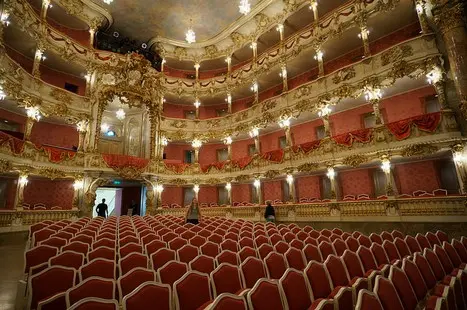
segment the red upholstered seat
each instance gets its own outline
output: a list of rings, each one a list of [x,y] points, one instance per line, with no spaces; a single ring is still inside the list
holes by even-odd
[[[447,234],[448,233],[446,233],[442,231],[438,230],[435,234],[438,238],[438,239],[441,243],[445,242],[449,242],[449,238]]]
[[[274,249],[273,246],[267,243],[265,243],[258,247],[257,246],[257,250],[259,255],[261,259],[263,259],[270,253],[275,250]]]
[[[290,310],[298,310],[307,309],[311,306],[312,302],[311,297],[311,293],[307,285],[303,272],[293,269],[289,268],[284,274],[279,281],[279,285],[287,302],[288,306]]]
[[[392,241],[390,242],[394,241],[394,239],[391,233],[387,232],[388,231],[383,231],[381,234],[381,239],[382,237],[383,241],[385,240]]]
[[[396,246],[397,250],[399,253],[401,258],[403,258],[411,255],[411,252],[406,242],[402,239],[398,237],[396,237],[394,241],[394,245]]]
[[[415,238],[420,246],[422,251],[426,248],[432,248],[429,241],[428,241],[427,237],[419,233],[416,234]]]
[[[214,258],[220,253],[220,249],[218,244],[213,242],[208,241],[200,247],[200,250],[203,255],[206,255],[211,257]]]
[[[425,235],[432,248],[435,246],[433,245],[441,245],[441,243],[437,236],[433,233],[431,232],[427,232]]]
[[[371,251],[375,259],[378,266],[387,265],[385,264],[390,264],[390,260],[387,254],[387,253],[382,246],[376,243],[374,243],[370,248]],[[390,242],[386,240],[385,240],[384,242]]]
[[[171,231],[170,231],[161,236],[162,241],[167,242],[167,243],[174,239],[178,237],[179,236]]]
[[[115,249],[116,245],[116,241],[114,239],[110,239],[106,237],[104,238],[98,239],[97,241],[92,244],[92,248],[95,249],[102,246],[110,248]]]
[[[85,258],[83,254],[71,251],[65,251],[49,259],[49,266],[60,266],[73,268],[77,270],[81,267],[84,263]]]
[[[228,250],[235,253],[238,252],[238,242],[228,239],[229,240],[225,240],[219,244],[222,250]]]
[[[270,243],[269,238],[263,235],[259,235],[261,236],[256,236],[254,239],[255,246],[258,250],[260,248],[262,244],[268,244]]]
[[[190,270],[198,271],[198,272],[210,274],[214,269],[215,267],[215,261],[212,257],[204,255],[199,255],[189,263],[189,266]]]
[[[416,252],[421,252],[422,250],[418,242],[413,236],[407,235],[404,240],[408,247],[411,253],[412,254],[414,254]]]
[[[465,247],[459,240],[453,239],[451,242],[452,245],[456,250],[461,259],[462,262],[467,263],[467,250]]]
[[[207,240],[220,245],[220,244],[223,240],[223,236],[222,236],[218,234],[214,233],[210,235],[207,239]]]
[[[305,259],[302,252],[298,249],[294,248],[289,248],[285,254],[284,255],[286,259],[288,267],[296,269],[302,271],[306,266]]]
[[[118,302],[115,300],[109,300],[97,298],[86,298],[76,303],[67,310],[117,310],[119,309]]]
[[[420,271],[415,263],[409,259],[405,258],[402,265],[402,269],[410,282],[418,301],[420,301],[424,299],[428,291],[427,287]]]
[[[253,248],[255,247],[254,242],[254,240],[250,237],[242,237],[239,241],[239,245],[241,249],[245,247],[249,247]]]
[[[307,237],[304,241],[305,245],[307,244],[311,244],[315,246],[318,246],[318,242],[315,238],[309,237]]]
[[[55,247],[59,250],[68,243],[67,239],[62,238],[57,236],[58,235],[54,235],[45,240],[40,242],[39,244],[44,245],[48,245],[54,247]]]
[[[198,248],[202,246],[208,240],[204,237],[199,235],[196,235],[194,236],[188,240],[190,245],[192,245]]]
[[[241,262],[245,261],[248,257],[258,257],[257,251],[254,248],[247,246],[243,247],[242,248],[238,254],[239,257]]]
[[[358,240],[351,236],[352,237],[348,237],[345,241],[349,250],[356,252],[358,249],[360,245],[358,241]]]
[[[240,292],[243,288],[239,269],[237,266],[226,263],[222,263],[213,271],[212,271],[210,276],[212,281],[212,286],[214,298],[223,293],[230,293],[235,294]]]
[[[119,241],[119,247],[123,247],[125,245],[130,243],[134,243],[138,244],[140,243],[140,239],[134,234],[132,234],[122,238],[120,235],[121,240],[120,238]]]
[[[115,274],[116,270],[115,261],[113,260],[109,260],[101,258],[96,258],[80,268],[79,271],[80,282],[88,278],[95,276],[108,279],[115,279]]]
[[[114,280],[97,277],[91,277],[82,282],[70,289],[66,293],[66,302],[67,308],[81,300],[89,297],[93,297],[107,299],[115,299],[116,284]]]
[[[335,249],[331,243],[326,241],[321,241],[318,246],[324,261],[330,255],[336,255]]]
[[[174,282],[181,278],[188,270],[188,265],[185,263],[180,262],[173,260],[168,262],[164,265],[165,266],[160,267],[157,271],[159,282],[172,286]]]
[[[248,302],[250,309],[261,310],[268,310],[275,309],[273,310],[287,309],[287,302],[283,300],[277,283],[273,281],[265,279],[260,279],[255,285],[248,293],[247,296]]]
[[[196,233],[190,230],[189,230],[187,231],[186,231],[180,234],[180,237],[184,239],[188,240],[196,236]]]
[[[129,271],[137,267],[148,268],[149,261],[147,256],[143,254],[139,253],[131,253],[122,258],[119,260],[119,264],[120,276],[124,275]]]
[[[287,242],[283,241],[278,241],[274,246],[274,250],[279,253],[282,254],[284,254],[289,248],[289,244]]]
[[[151,309],[170,310],[172,309],[172,297],[171,286],[164,284],[153,282],[145,282],[136,288],[133,292],[129,294],[123,299],[123,303],[124,309],[129,310]]]
[[[37,274],[34,275],[29,278],[29,286],[28,293],[29,291],[28,309],[36,309],[39,302],[40,301],[50,298],[56,294],[65,292],[75,284],[76,271],[72,268],[58,266],[54,266],[46,269]]]
[[[29,274],[31,268],[48,262],[50,258],[56,256],[58,252],[58,248],[46,245],[39,245],[25,252],[25,267],[24,272]]]
[[[397,230],[393,230],[391,233],[391,235],[392,235],[394,239],[398,237],[398,238],[403,239],[404,239],[405,235],[401,232]]]
[[[172,250],[176,251],[185,245],[188,244],[188,241],[185,239],[178,237],[175,238],[168,242],[168,248]]]
[[[166,248],[162,248],[157,251],[151,255],[150,260],[153,269],[156,270],[164,265],[168,262],[176,259],[176,252],[173,250]]]
[[[94,240],[93,237],[89,236],[85,234],[80,234],[82,235],[77,234],[75,237],[69,240],[70,243],[77,241],[80,242],[87,244],[90,247]]]
[[[189,244],[187,244],[177,250],[177,259],[181,262],[187,263],[187,264],[192,260],[199,255],[199,250],[196,246]]]
[[[337,239],[333,241],[333,246],[336,252],[336,254],[340,256],[341,255],[345,252],[344,251],[348,249],[347,246],[347,244],[341,239]]]
[[[209,306],[209,310],[247,310],[247,305],[246,301],[244,297],[228,293],[224,293],[217,296],[217,297]]]
[[[352,251],[346,250],[341,258],[345,265],[349,274],[350,279],[359,278],[367,278],[368,282],[368,288],[372,290],[376,276],[380,273],[375,270],[366,272],[360,259],[358,255]]]
[[[376,294],[367,290],[361,290],[358,295],[358,297],[355,310],[384,310],[378,297]]]
[[[382,245],[383,241],[382,237],[379,235],[375,233],[371,233],[369,236],[370,239],[372,243],[377,243],[381,245]]]
[[[266,277],[266,273],[265,268],[263,261],[257,258],[252,257],[248,257],[240,266],[241,275],[246,288],[252,288],[258,279]]]
[[[370,238],[364,235],[360,235],[357,239],[360,245],[367,246],[365,247],[370,247],[372,243],[372,242]]]
[[[394,262],[396,260],[401,259],[401,256],[393,242],[392,242],[385,240],[383,243],[383,247],[390,261],[390,262]]]
[[[311,245],[312,244],[308,244],[304,247],[303,251],[306,261],[308,262],[312,261],[323,262],[323,259],[321,254],[317,246]]]
[[[287,268],[287,264],[284,255],[281,254],[276,252],[272,252],[268,254],[264,260],[264,264],[266,268],[266,272],[268,276],[269,279],[280,279],[284,273]]]
[[[227,250],[223,250],[222,252],[218,254],[215,258],[216,264],[219,265],[223,263],[228,263],[234,265],[238,265],[239,263],[239,258],[237,253]]]
[[[138,267],[137,267],[118,279],[117,283],[118,287],[120,301],[124,297],[130,293],[136,288],[143,283],[149,281],[156,281],[156,275],[155,271]]]
[[[98,258],[102,258],[110,260],[115,260],[116,258],[116,252],[114,248],[110,248],[103,246],[96,248],[88,253],[87,258],[88,262]]]
[[[87,254],[90,248],[89,244],[79,241],[73,241],[73,239],[70,239],[70,241],[67,245],[63,246],[61,250],[62,252],[67,251],[71,251],[81,253],[85,256],[87,256]]]
[[[203,274],[196,271],[189,271],[180,279],[175,282],[173,286],[174,290],[174,297],[177,309],[184,310],[194,310],[199,308],[206,303],[211,301],[212,297],[211,296],[209,278],[207,274]]]
[[[47,239],[51,236],[56,233],[56,231],[46,227],[44,228],[43,228],[34,232],[32,238],[32,242],[33,246],[35,246],[39,244],[41,242]]]
[[[374,291],[377,295],[384,309],[385,310],[405,310],[395,288],[391,281],[381,276],[377,276]]]
[[[414,309],[417,307],[418,301],[417,297],[411,283],[408,278],[404,271],[400,269],[395,266],[391,266],[390,270],[389,279],[393,284],[404,307],[404,309]]]

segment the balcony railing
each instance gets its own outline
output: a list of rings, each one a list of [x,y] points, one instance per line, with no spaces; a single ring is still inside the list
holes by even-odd
[[[70,220],[74,220],[78,218],[79,214],[79,210],[33,210],[29,211],[23,210],[24,211],[10,210],[0,210],[0,231],[9,231],[22,230],[27,229],[27,226],[43,221],[48,220],[57,221],[66,219]]]

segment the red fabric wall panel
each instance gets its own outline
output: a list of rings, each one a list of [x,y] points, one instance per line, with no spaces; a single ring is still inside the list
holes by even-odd
[[[323,125],[323,121],[319,119],[320,120],[316,120],[309,122],[304,123],[291,127],[291,129],[292,137],[294,145],[298,145],[304,143],[313,141],[317,139],[316,132],[316,127]]]
[[[260,136],[261,150],[262,154],[269,151],[276,150],[280,148],[279,142],[279,138],[283,136],[285,136],[285,134],[284,130],[280,130],[264,135]]]
[[[246,98],[238,99],[232,102],[232,112],[234,113],[247,109],[249,104],[250,103],[254,101],[254,98],[252,97],[248,97]]]
[[[219,105],[214,105],[204,106],[200,106],[199,111],[199,118],[202,119],[207,119],[219,117],[217,115],[217,111],[220,110],[224,109],[227,110],[228,108],[227,104],[221,104]]]
[[[251,193],[252,189],[251,188],[252,184],[232,184],[232,202],[250,202],[251,200]]]
[[[436,189],[440,188],[440,184],[434,161],[424,161],[422,162],[411,163],[403,164],[397,164],[395,167],[396,178],[400,194],[411,194],[415,191],[420,190],[431,192]]]
[[[248,145],[253,144],[254,144],[254,139],[244,139],[246,140],[234,141],[232,144],[232,159],[237,159],[245,157],[249,155],[248,152]]]
[[[56,206],[60,206],[64,209],[71,209],[74,194],[73,181],[71,180],[52,180],[34,179],[30,179],[24,190],[24,202],[30,204],[32,208],[35,203],[44,203],[49,208]]]
[[[367,113],[373,113],[373,108],[369,105],[364,105],[354,109],[348,110],[338,113],[332,114],[330,117],[330,123],[332,135],[338,135],[342,134],[363,128],[363,120],[362,116]]]
[[[191,145],[185,144],[179,144],[169,143],[164,149],[164,153],[166,153],[166,159],[169,160],[178,160],[181,164],[184,160],[185,152],[187,150],[192,150],[192,149]]]
[[[163,113],[165,117],[174,118],[185,118],[185,111],[194,111],[196,107],[192,106],[187,106],[177,105],[169,103],[164,103],[163,108]]]
[[[78,86],[78,95],[84,96],[85,92],[86,82],[84,78],[79,78],[75,76],[51,69],[41,64],[40,67],[41,76],[41,80],[45,82],[58,87],[64,89],[65,85],[65,81],[67,83],[73,84]]]
[[[430,85],[426,87],[414,90],[403,94],[397,95],[382,101],[380,107],[385,110],[384,115],[387,122],[389,123],[408,118],[420,115],[425,113],[424,101],[424,97],[436,94],[434,87]]]
[[[69,28],[60,24],[53,20],[49,17],[47,17],[47,23],[60,32],[66,35],[80,43],[85,46],[89,46],[90,44],[90,37],[89,30],[85,29],[79,30],[81,29],[75,29]]]
[[[352,195],[367,194],[371,197],[374,196],[374,190],[373,179],[371,174],[371,170],[367,169],[358,169],[360,170],[342,171],[338,176],[340,184],[342,191],[342,198],[346,195]]]
[[[206,144],[202,146],[199,152],[199,162],[201,165],[205,164],[209,164],[215,162],[217,162],[217,150],[220,149],[227,148],[227,146],[223,144],[217,143],[219,144]]]
[[[218,201],[218,191],[216,186],[200,186],[200,190],[198,194],[199,202],[200,203],[217,203]]]
[[[177,203],[175,204],[183,205],[183,188],[181,187],[174,187],[166,186],[168,187],[164,187],[164,191],[162,193],[161,198],[162,204],[165,204],[170,206],[172,203]]]
[[[5,46],[7,54],[16,62],[27,72],[31,74],[32,74],[33,62],[33,60],[23,55],[17,51],[7,46]]]
[[[376,54],[395,45],[399,43],[410,39],[416,37],[420,35],[420,24],[418,21],[401,29],[399,29],[388,35],[372,42],[370,42],[370,49],[372,54]]]
[[[296,192],[298,198],[316,198],[320,199],[321,197],[320,182],[320,177],[318,176],[306,176],[304,177],[299,177],[295,180]]]
[[[282,181],[278,180],[276,181],[263,182],[262,187],[263,201],[269,200],[273,201],[278,199],[279,200],[283,201]]]
[[[288,86],[289,90],[291,90],[314,79],[316,79],[318,76],[319,71],[318,67],[315,67],[310,70],[294,77],[290,78],[288,81]]]
[[[78,146],[79,134],[75,127],[71,126],[61,125],[43,122],[38,122],[33,125],[31,136],[31,141],[37,144],[48,144],[54,146],[69,148],[73,146]]]

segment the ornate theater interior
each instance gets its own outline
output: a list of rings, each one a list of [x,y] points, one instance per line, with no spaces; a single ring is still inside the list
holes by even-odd
[[[466,309],[467,301],[467,238],[467,149],[467,38],[465,2],[458,0],[3,0],[0,4],[0,246],[0,275],[0,309],[250,309]],[[184,223],[197,199],[199,224]],[[99,217],[95,208],[105,198],[109,217]],[[264,213],[268,203],[275,209],[272,223]],[[109,263],[113,271],[104,273]]]

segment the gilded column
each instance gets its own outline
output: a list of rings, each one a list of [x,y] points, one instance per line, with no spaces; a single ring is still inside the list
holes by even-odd
[[[422,33],[426,34],[431,32],[430,26],[429,26],[426,13],[426,9],[425,5],[424,0],[417,0],[416,3],[416,9],[419,21],[421,27]]]
[[[328,167],[327,170],[326,176],[329,178],[331,186],[331,200],[337,200],[336,180],[336,173],[333,167]]]
[[[381,163],[381,168],[385,174],[386,179],[385,190],[387,196],[393,198],[395,195],[395,191],[393,185],[393,177],[392,173],[391,164],[388,156],[384,155],[381,159],[382,165]]]
[[[156,157],[156,137],[157,129],[159,121],[159,114],[158,110],[156,106],[148,105],[147,104],[149,114],[150,128],[150,159],[155,159]]]
[[[288,174],[286,178],[289,188],[289,194],[288,201],[295,203],[296,201],[296,195],[294,178],[292,174]]]
[[[284,129],[284,131],[286,139],[286,143],[288,147],[292,146],[293,144],[290,127],[290,118],[287,117],[279,121],[279,126]]]
[[[257,104],[259,101],[259,86],[257,81],[255,80],[253,84],[250,89],[254,92],[254,104]]]
[[[365,98],[370,105],[371,103],[374,112],[375,118],[375,123],[378,125],[382,124],[382,119],[379,104],[381,100],[382,96],[382,92],[380,88],[368,87],[367,87],[365,91]]]
[[[310,0],[310,5],[309,7],[312,11],[313,9],[314,20],[314,24],[317,25],[319,20],[318,9],[318,5],[317,0]]]
[[[192,146],[194,150],[195,158],[195,163],[198,164],[199,162],[199,151],[202,145],[202,141],[198,139],[194,139],[192,142]]]
[[[364,50],[364,57],[368,57],[371,56],[370,46],[369,39],[369,31],[366,25],[362,25],[360,29],[361,30],[358,36],[362,39]]]
[[[227,184],[226,182],[225,189],[227,190],[228,194],[228,205],[231,206],[232,206],[232,187],[230,182],[228,182]]]
[[[324,55],[322,51],[318,48],[316,50],[316,54],[314,57],[314,59],[318,61],[318,67],[319,71],[318,72],[318,76],[320,77],[324,76],[324,64],[323,57]]]
[[[31,134],[32,130],[33,127],[36,122],[36,120],[29,117],[26,118],[26,119],[24,135],[24,140],[28,140],[29,142]]]
[[[162,183],[158,183],[155,188],[156,197],[155,208],[159,208],[162,207],[162,193],[164,189],[164,187]]]
[[[47,15],[47,11],[51,5],[50,2],[50,0],[42,0],[41,12],[40,15],[42,20],[45,20]]]
[[[467,33],[464,20],[465,6],[465,2],[461,0],[451,0],[437,6],[432,10],[435,23],[440,30],[445,44],[449,61],[451,73],[460,102],[460,110],[462,111],[464,118],[467,118]]]
[[[225,138],[223,142],[224,142],[225,145],[227,145],[228,151],[228,160],[231,161],[232,159],[232,142],[233,142],[231,137],[229,136]]]
[[[259,178],[256,178],[254,181],[253,185],[255,186],[257,198],[258,204],[261,205],[263,204],[263,199],[262,195],[261,182]]]
[[[43,54],[44,50],[38,45],[36,49],[35,55],[33,63],[32,75],[37,78],[40,78],[40,62],[44,60],[45,60],[45,56]]]
[[[80,152],[84,151],[86,148],[85,146],[86,136],[88,129],[89,122],[86,120],[82,120],[77,124],[77,128],[79,135],[79,139],[78,146],[77,150]]]
[[[456,145],[452,147],[452,152],[453,160],[455,164],[457,179],[458,179],[459,187],[460,194],[464,194],[467,193],[467,180],[466,161],[466,157],[464,153],[464,146],[460,144]]]
[[[23,210],[24,196],[24,188],[27,186],[28,182],[28,176],[26,172],[20,172],[17,183],[17,188],[15,198],[15,207],[17,211],[19,211]]]
[[[98,145],[101,133],[101,127],[102,123],[103,113],[105,109],[105,103],[101,102],[103,103],[98,102],[97,105],[96,118],[96,122],[94,130],[95,130],[94,134],[94,138],[93,151],[97,151],[98,149]]]
[[[324,127],[326,137],[331,137],[330,128],[329,118],[332,111],[330,107],[326,103],[318,112],[318,116],[322,119]]]
[[[195,79],[198,80],[199,78],[199,73],[200,65],[199,63],[195,63],[194,67],[195,69]]]
[[[73,185],[74,190],[72,207],[74,211],[75,210],[79,210],[81,202],[83,201],[84,195],[83,196],[84,181],[82,177],[77,177],[74,182]]]
[[[195,197],[198,201],[198,196],[200,188],[198,184],[196,184],[193,186],[193,190],[195,194]]]

